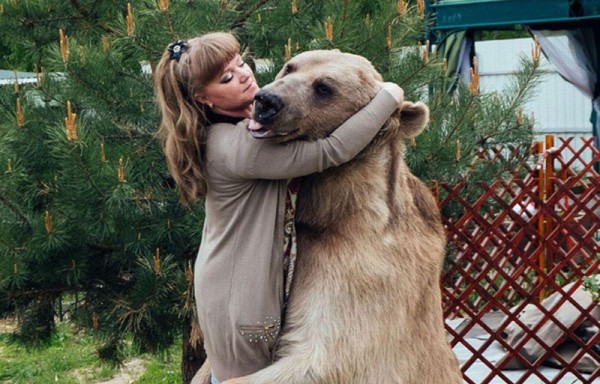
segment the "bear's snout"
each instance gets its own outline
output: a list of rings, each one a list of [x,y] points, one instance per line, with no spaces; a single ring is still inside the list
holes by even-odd
[[[280,112],[284,105],[283,100],[278,96],[267,91],[261,90],[255,96],[255,104],[254,119],[262,124],[266,124],[272,122],[273,118]]]

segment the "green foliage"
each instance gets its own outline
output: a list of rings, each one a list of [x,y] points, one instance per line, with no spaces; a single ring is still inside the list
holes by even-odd
[[[386,80],[402,85],[407,101],[425,100],[431,111],[431,124],[413,145],[407,145],[406,159],[415,174],[424,179],[452,182],[464,179],[490,179],[507,171],[523,157],[517,156],[496,169],[488,163],[476,160],[477,153],[505,143],[528,143],[532,133],[530,120],[517,120],[517,108],[527,100],[537,79],[536,65],[526,60],[512,87],[506,93],[489,95],[470,92],[468,86],[462,86],[453,94],[448,94],[443,61],[432,53],[424,60],[426,22],[413,1],[405,14],[397,15],[397,1],[296,1],[297,12],[292,12],[292,1],[260,0],[230,0],[170,1],[168,10],[160,10],[160,1],[133,1],[133,32],[128,32],[127,1],[0,0],[0,46],[7,63],[19,70],[43,70],[38,84],[0,86],[0,299],[0,312],[18,312],[22,327],[20,334],[34,340],[51,340],[53,332],[53,305],[61,295],[81,293],[83,303],[72,319],[103,339],[100,356],[118,361],[124,357],[126,337],[144,351],[161,352],[177,340],[178,326],[188,322],[192,311],[189,270],[201,238],[203,214],[201,203],[187,210],[181,206],[154,133],[159,123],[150,71],[169,42],[220,29],[236,33],[249,60],[265,59],[271,65],[258,76],[262,85],[272,80],[288,54],[294,55],[306,50],[336,48],[368,57]],[[68,139],[65,126],[68,102],[76,116],[76,139]],[[69,43],[68,59],[59,45],[59,29],[63,29]],[[21,103],[22,127],[17,112],[18,99]],[[332,38],[326,36],[326,25],[331,25]]]
[[[592,297],[592,299],[600,305],[600,277],[597,273],[587,277],[582,277],[585,289],[589,292]],[[596,254],[596,259],[600,259],[600,254]]]
[[[533,96],[533,91],[540,80],[537,65],[526,59],[522,59],[522,70],[502,93],[482,94],[471,95],[466,84],[460,83],[457,91],[451,98],[443,91],[448,83],[444,82],[430,94],[428,104],[431,110],[431,121],[425,132],[416,139],[416,146],[409,149],[406,159],[413,172],[426,180],[438,180],[453,184],[462,180],[491,180],[509,174],[528,154],[527,149],[515,157],[507,157],[505,161],[481,162],[479,155],[493,148],[507,144],[531,143],[533,121],[526,117],[519,121],[517,109]]]
[[[77,383],[75,372],[84,368],[89,368],[89,379],[93,378],[97,379],[109,377],[115,370],[99,365],[97,360],[95,343],[91,335],[84,332],[77,333],[66,324],[61,324],[56,332],[47,342],[44,346],[31,347],[11,340],[7,333],[0,333],[0,381],[10,383],[47,383],[54,382],[57,378],[62,383]]]
[[[81,329],[65,323],[59,323],[56,332],[45,345],[33,347],[16,341],[7,333],[0,333],[0,382],[15,384],[44,383],[58,382],[63,383],[88,383],[108,380],[116,375],[122,367],[118,365],[111,365],[100,362],[97,357],[99,345],[93,331]],[[128,339],[123,344],[123,358],[128,359],[134,356],[140,360],[145,369],[135,383],[181,383],[181,377],[179,373],[180,360],[177,348],[172,347],[159,356],[140,354]]]
[[[0,284],[4,307],[19,312],[22,327],[19,335],[36,340],[49,340],[54,322],[53,306],[60,295],[71,292],[85,292],[85,305],[76,318],[83,324],[93,327],[92,317],[96,317],[98,331],[104,338],[103,356],[118,360],[122,335],[133,333],[133,339],[143,350],[158,351],[170,346],[181,329],[172,325],[187,322],[184,292],[189,288],[184,273],[199,244],[203,212],[199,206],[189,210],[180,206],[157,141],[154,137],[157,121],[151,76],[140,69],[141,57],[156,59],[174,31],[165,36],[151,27],[159,16],[167,32],[165,16],[156,9],[135,20],[139,35],[127,37],[125,18],[126,2],[24,2],[2,1],[0,40],[9,47],[35,46],[35,56],[22,56],[23,63],[45,67],[45,79],[38,84],[21,86],[16,92],[13,86],[0,87],[0,162],[8,167],[0,173],[0,206],[3,214],[0,229]],[[77,140],[68,140],[65,125],[68,101],[76,115]],[[58,28],[63,28],[69,39],[69,59],[64,62],[58,42]],[[161,268],[156,270],[140,260],[152,259],[158,249]],[[19,127],[16,114],[17,98],[21,103],[25,123]]]
[[[506,39],[525,38],[530,37],[530,33],[527,31],[523,25],[515,25],[517,26],[507,27],[503,30],[479,31],[481,32],[477,33],[478,40],[499,40]]]

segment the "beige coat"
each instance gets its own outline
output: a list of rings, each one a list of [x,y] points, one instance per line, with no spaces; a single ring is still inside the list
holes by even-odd
[[[246,120],[236,124],[216,123],[208,129],[206,179],[209,187],[205,203],[206,215],[202,240],[195,267],[195,291],[199,322],[204,336],[206,351],[214,374],[220,381],[253,373],[272,363],[272,348],[279,331],[283,299],[283,272],[284,206],[288,179],[322,171],[349,161],[367,145],[398,106],[393,97],[385,91],[380,91],[370,104],[349,119],[326,139],[311,142],[296,141],[283,145],[253,138],[246,129]]]

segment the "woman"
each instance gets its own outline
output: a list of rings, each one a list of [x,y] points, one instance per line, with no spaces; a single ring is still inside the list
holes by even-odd
[[[195,267],[195,294],[199,320],[215,382],[250,374],[272,363],[272,349],[280,328],[284,296],[284,222],[286,197],[289,179],[314,173],[350,160],[368,144],[403,99],[403,92],[396,84],[384,83],[383,88],[370,104],[347,121],[328,138],[312,142],[295,141],[284,146],[253,138],[247,128],[253,109],[253,99],[259,89],[251,69],[240,57],[238,40],[229,33],[211,33],[185,41],[178,41],[169,45],[155,71],[158,104],[162,113],[160,132],[169,170],[177,184],[184,204],[204,198],[206,213],[202,239]]]

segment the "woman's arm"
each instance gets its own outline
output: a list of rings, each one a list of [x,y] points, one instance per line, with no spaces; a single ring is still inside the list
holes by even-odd
[[[284,144],[277,144],[267,141],[254,139],[245,133],[246,140],[256,140],[248,145],[241,144],[238,153],[231,157],[231,171],[241,177],[249,179],[285,179],[302,176],[322,171],[332,166],[337,166],[350,160],[358,154],[374,137],[386,121],[402,102],[403,98],[402,90],[396,84],[394,88],[387,82],[384,87],[368,105],[351,117],[326,138],[314,141],[294,141]]]

